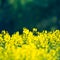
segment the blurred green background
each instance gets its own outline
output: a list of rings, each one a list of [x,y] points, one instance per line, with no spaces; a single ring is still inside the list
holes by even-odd
[[[46,30],[50,31],[53,30],[60,29],[60,0],[0,0],[0,32],[2,30],[6,30],[11,34],[17,31],[23,32],[22,31],[23,27],[25,27],[31,30],[33,27],[39,28],[38,29],[39,31]]]

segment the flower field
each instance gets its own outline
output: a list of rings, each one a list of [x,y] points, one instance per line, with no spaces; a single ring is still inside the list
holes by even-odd
[[[3,30],[0,34],[0,60],[60,60],[60,30],[50,31],[52,32],[47,32],[46,30],[41,32],[38,32],[36,28],[33,28],[32,32],[31,30],[30,32],[27,28],[23,28],[23,34],[20,34],[17,30],[17,32],[11,35],[9,35],[9,33],[7,31]]]

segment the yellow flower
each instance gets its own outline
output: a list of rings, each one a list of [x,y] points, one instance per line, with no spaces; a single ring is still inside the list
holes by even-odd
[[[2,31],[1,33],[3,34],[6,34],[7,31],[3,30]]]
[[[55,50],[50,50],[50,54],[53,56],[55,56],[56,52]]]
[[[23,28],[23,33],[28,34],[29,32],[29,31],[27,28]]]
[[[33,28],[33,31],[29,31],[27,28],[23,28],[23,34],[19,34],[19,31],[18,31],[13,34],[11,35],[13,36],[9,35],[9,33],[4,30],[2,32],[0,35],[0,59],[2,60],[6,59],[4,60],[8,60],[9,57],[9,60],[12,60],[10,59],[15,60],[25,60],[23,59],[28,60],[54,60],[59,59],[59,54],[60,56],[59,52],[60,54],[60,30],[53,31],[47,32],[48,31],[38,32],[37,32],[37,29],[35,28]],[[34,33],[36,33],[36,32],[39,34],[35,36]]]
[[[33,32],[38,30],[37,29],[37,28],[33,28]]]
[[[0,38],[0,43],[4,42],[3,41],[3,38],[1,36]]]
[[[7,33],[8,34],[4,35],[4,39],[6,42],[10,41],[10,35]]]

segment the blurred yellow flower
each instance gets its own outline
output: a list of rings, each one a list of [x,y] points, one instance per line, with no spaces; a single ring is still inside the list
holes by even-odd
[[[59,60],[60,56],[59,57],[60,53],[60,30],[53,31],[47,32],[46,30],[42,32],[37,32],[37,28],[33,28],[33,31],[29,31],[27,28],[23,28],[23,34],[19,34],[19,31],[18,31],[13,34],[11,35],[13,36],[9,35],[9,33],[7,31],[3,30],[0,34],[0,60]],[[38,35],[33,35],[36,33],[38,33]]]

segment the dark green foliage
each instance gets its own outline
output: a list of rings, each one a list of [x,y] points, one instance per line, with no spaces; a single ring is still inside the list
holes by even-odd
[[[60,1],[58,0],[30,0],[32,1],[26,0],[8,0],[10,1],[6,0],[0,0],[0,30],[5,30],[3,29],[7,30],[12,34],[14,32],[18,31],[18,29],[21,33],[21,29],[24,27],[28,27],[26,28],[32,29],[33,27],[37,27],[39,31],[46,30],[51,30],[60,29]]]

